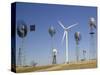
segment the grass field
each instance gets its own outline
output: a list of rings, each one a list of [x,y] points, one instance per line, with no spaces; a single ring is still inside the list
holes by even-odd
[[[96,68],[97,66],[97,61],[95,60],[91,60],[89,61],[81,61],[76,63],[74,62],[67,64],[62,64],[50,65],[44,66],[30,67],[17,67],[16,70],[17,73],[26,72],[36,72],[47,71],[51,71],[64,70],[78,69],[92,68]]]

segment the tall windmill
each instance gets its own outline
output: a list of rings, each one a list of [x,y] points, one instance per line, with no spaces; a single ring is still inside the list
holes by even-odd
[[[78,26],[78,23],[71,25],[67,27],[64,26],[61,22],[62,21],[58,21],[59,25],[63,28],[64,32],[62,39],[63,42],[65,37],[66,37],[66,58],[65,63],[69,63],[68,54],[68,32],[70,28],[71,30],[71,28],[76,26],[77,24]]]
[[[80,32],[75,32],[75,35],[74,35],[76,43],[76,60],[78,63],[79,59],[79,49],[78,44],[79,46],[79,40],[80,42],[81,38]]]
[[[90,37],[90,47],[89,54],[90,52],[89,57],[89,59],[96,59],[94,58],[95,56],[93,51],[95,51],[95,31],[94,31],[96,28],[96,23],[95,18],[91,17],[89,20],[89,25],[90,33],[89,31]]]
[[[54,36],[56,33],[56,31],[53,26],[50,26],[48,30],[49,33],[52,39],[52,54],[53,52],[52,56],[53,56],[52,64],[56,64],[56,55],[54,55],[56,49],[54,49],[54,44],[53,43],[54,39],[53,41]]]
[[[22,44],[20,48],[19,47],[18,60],[18,65],[20,66],[24,66],[23,63],[25,63],[24,58],[25,60],[25,55],[22,53],[24,52],[23,47],[24,38],[26,37],[28,29],[27,30],[27,26],[25,22],[21,20],[20,19],[17,23],[17,32],[18,36],[22,39]]]

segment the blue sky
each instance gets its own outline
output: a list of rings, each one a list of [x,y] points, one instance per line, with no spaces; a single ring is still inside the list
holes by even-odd
[[[26,37],[24,39],[23,49],[25,57],[26,64],[31,64],[29,63],[33,61],[32,60],[36,61],[38,64],[39,65],[44,65],[51,64],[52,62],[52,54],[51,45],[51,38],[48,32],[48,28],[51,26],[52,26],[56,29],[56,33],[54,37],[54,46],[58,51],[57,59],[57,63],[60,64],[64,62],[65,60],[65,39],[63,45],[61,42],[64,30],[63,32],[63,30],[60,26],[57,21],[60,20],[65,26],[66,27],[77,22],[79,23],[79,25],[75,27],[72,28],[69,32],[69,59],[70,61],[74,61],[76,60],[75,57],[76,44],[75,43],[74,34],[77,30],[78,31],[81,33],[82,39],[80,42],[79,46],[80,48],[80,58],[83,58],[82,54],[82,50],[86,50],[87,52],[86,56],[88,60],[89,52],[89,19],[90,17],[94,17],[97,21],[97,8],[95,7],[86,7],[78,6],[60,5],[43,4],[27,3],[17,3],[16,6],[16,21],[19,20],[24,20],[27,25],[29,30],[29,26],[33,24],[35,24],[36,30],[32,32],[28,31],[28,33]],[[21,47],[22,39],[17,35],[16,34],[17,39],[16,37],[16,59],[18,59],[18,48]],[[96,49],[94,52],[95,55],[96,51]],[[96,33],[96,30],[95,31]]]

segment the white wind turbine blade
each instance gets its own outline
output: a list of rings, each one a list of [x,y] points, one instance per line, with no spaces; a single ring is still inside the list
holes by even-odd
[[[62,43],[63,43],[66,33],[65,30],[62,38]]]
[[[68,27],[66,28],[69,29],[79,24],[77,23],[72,25],[71,25]]]
[[[65,29],[64,25],[60,22],[62,21],[58,21],[59,25],[64,29]]]

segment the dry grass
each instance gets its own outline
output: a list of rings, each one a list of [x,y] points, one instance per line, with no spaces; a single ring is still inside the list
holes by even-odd
[[[92,60],[90,61],[83,61],[76,63],[75,62],[67,64],[62,64],[54,65],[44,66],[30,67],[17,67],[16,72],[20,73],[23,72],[32,72],[35,71],[35,72],[39,71],[37,72],[42,71],[50,71],[63,70],[77,69],[93,68],[96,68],[97,66],[97,61],[96,60]]]
[[[50,68],[54,66],[52,65],[48,65],[50,66],[43,66],[31,67],[18,67],[16,68],[16,72],[20,73],[23,72],[31,72],[40,70]]]

